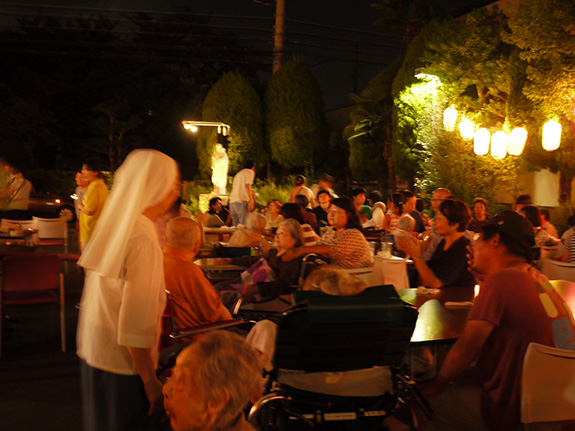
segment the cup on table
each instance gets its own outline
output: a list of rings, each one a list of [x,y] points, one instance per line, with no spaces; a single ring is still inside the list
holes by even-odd
[[[379,254],[382,258],[384,258],[388,259],[392,257],[393,245],[393,243],[385,241],[381,243],[381,250]]]
[[[372,260],[373,260],[376,254],[377,242],[375,241],[369,241],[370,252],[371,254]]]

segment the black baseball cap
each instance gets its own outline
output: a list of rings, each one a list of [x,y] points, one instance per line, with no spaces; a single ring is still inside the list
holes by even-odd
[[[526,218],[514,211],[507,210],[499,213],[493,217],[485,221],[477,224],[481,227],[493,225],[500,231],[505,233],[523,247],[530,250],[534,247],[535,243],[534,236],[534,230],[532,225]]]

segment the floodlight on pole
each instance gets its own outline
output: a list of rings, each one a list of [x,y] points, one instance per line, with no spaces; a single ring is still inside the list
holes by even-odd
[[[230,130],[230,126],[224,123],[220,122],[195,121],[194,121],[182,121],[184,129],[188,130],[192,132],[197,132],[199,127],[217,127],[218,134],[222,134],[226,137],[228,135]]]

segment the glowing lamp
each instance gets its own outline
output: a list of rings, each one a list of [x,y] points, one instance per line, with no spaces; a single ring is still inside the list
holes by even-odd
[[[452,107],[448,107],[444,112],[443,123],[446,131],[453,131],[455,130],[455,126],[458,114],[456,110]]]
[[[488,130],[484,128],[480,128],[475,132],[474,139],[474,151],[476,155],[482,156],[487,154],[489,150],[490,134]]]
[[[461,133],[462,138],[466,140],[470,140],[474,138],[475,128],[475,124],[471,121],[465,117],[463,117],[459,125],[460,135]]]
[[[509,138],[508,134],[502,131],[498,131],[493,134],[491,138],[491,154],[494,158],[499,159],[504,158],[507,154],[507,150]]]
[[[561,125],[555,121],[551,120],[544,124],[543,129],[542,145],[545,150],[549,151],[553,151],[557,149],[560,145],[561,131]]]
[[[509,136],[508,153],[514,156],[518,156],[522,154],[525,147],[527,137],[528,133],[523,127],[519,127],[514,129],[513,129]]]

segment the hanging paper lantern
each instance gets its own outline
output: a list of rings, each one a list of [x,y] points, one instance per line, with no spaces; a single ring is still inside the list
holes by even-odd
[[[516,127],[518,128],[513,129],[509,136],[508,152],[510,155],[517,156],[521,155],[524,150],[528,133],[525,129],[521,127]]]
[[[481,128],[475,132],[474,139],[474,151],[476,155],[482,156],[487,154],[489,150],[490,133],[486,128]]]
[[[499,131],[493,134],[491,138],[491,155],[495,158],[500,159],[504,158],[507,154],[507,149],[508,145],[509,137],[505,132]]]
[[[475,128],[475,124],[471,121],[465,117],[463,117],[459,125],[459,127],[460,133],[463,139],[468,140],[472,139],[474,138]]]
[[[561,131],[561,126],[557,121],[550,120],[543,126],[543,130],[542,145],[545,150],[549,151],[553,151],[557,149],[560,145]]]
[[[443,123],[446,131],[453,131],[455,130],[455,126],[458,114],[456,110],[452,107],[448,107],[444,112]]]

